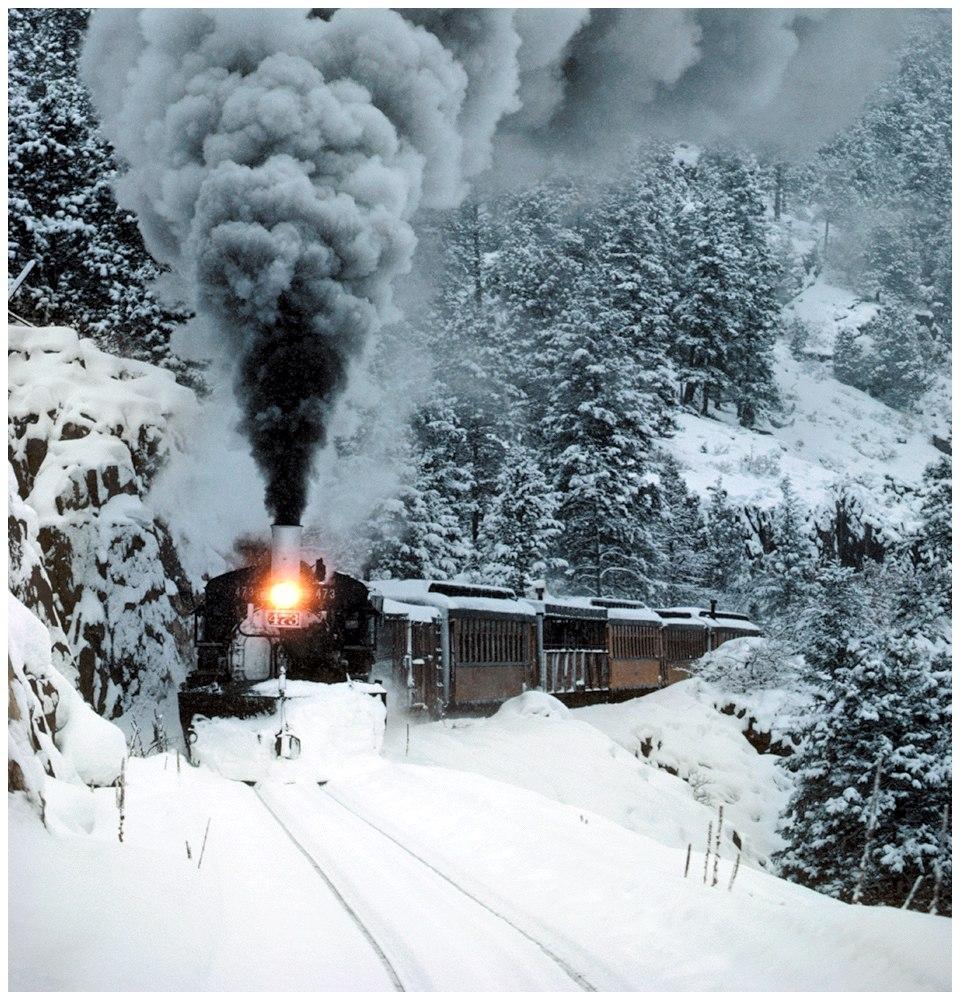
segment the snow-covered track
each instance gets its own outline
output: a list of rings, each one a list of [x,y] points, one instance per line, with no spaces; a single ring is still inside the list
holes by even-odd
[[[552,961],[584,991],[597,991],[595,986],[548,946],[533,936],[506,916],[469,891],[408,846],[395,838],[374,823],[367,817],[348,806],[328,790],[324,789],[325,794],[338,803],[338,805],[409,855],[459,892],[507,925],[534,945]]]
[[[396,990],[403,992],[405,988],[398,975],[396,970],[376,939],[360,917],[317,861],[302,845],[267,799],[261,794],[259,789],[255,789],[256,793],[265,807],[292,843],[304,857],[342,906],[369,944],[387,973]]]
[[[321,787],[314,785],[259,785],[256,791],[262,802],[346,908],[390,970],[399,990],[595,990],[592,984],[551,949],[405,845]]]

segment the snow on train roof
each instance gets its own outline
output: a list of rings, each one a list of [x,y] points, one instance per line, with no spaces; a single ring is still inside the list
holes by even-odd
[[[384,598],[382,611],[385,616],[399,616],[407,618],[411,621],[429,623],[437,620],[439,613],[439,609],[426,605],[418,605],[400,602],[389,598]]]
[[[657,610],[665,625],[678,624],[749,631],[753,631],[759,634],[762,630],[745,616],[734,612],[719,611],[714,615],[707,609],[696,607],[675,607]]]
[[[417,579],[395,580],[370,580],[369,587],[387,599],[400,603],[433,607],[450,611],[464,610],[483,611],[499,614],[521,615],[530,619],[534,614],[534,610],[528,601],[517,599],[509,589]],[[493,593],[504,596],[484,596]]]
[[[540,598],[527,598],[526,603],[539,614],[562,616],[566,613],[573,617],[601,618],[603,609],[597,608],[591,604],[590,598],[579,596],[557,596],[544,592]]]
[[[616,620],[639,621],[653,623],[661,623],[663,618],[655,611],[647,607],[638,606],[636,607],[606,607],[607,617],[611,620]]]
[[[640,621],[659,624],[660,618],[656,612],[639,602],[626,599],[579,596],[556,596],[545,592],[541,599],[528,599],[528,603],[539,613],[543,613],[547,615],[562,616],[566,610],[572,616],[580,615],[587,618],[605,618],[613,620]]]

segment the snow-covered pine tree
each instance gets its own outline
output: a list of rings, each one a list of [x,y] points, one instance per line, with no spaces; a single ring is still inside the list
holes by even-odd
[[[491,223],[486,207],[474,200],[433,220],[432,253],[438,264],[434,296],[422,326],[446,406],[450,408],[458,439],[449,444],[472,484],[468,496],[458,498],[458,510],[471,545],[476,546],[483,518],[496,493],[495,483],[504,453],[503,439],[508,435],[513,403],[509,379],[503,365],[502,339],[491,304],[486,262]]]
[[[807,652],[808,682],[818,692],[819,708],[810,717],[798,752],[786,762],[796,776],[796,786],[781,828],[790,845],[778,857],[782,875],[849,902],[858,883],[871,812],[877,821],[869,843],[862,886],[862,902],[900,906],[920,874],[927,882],[912,904],[919,908],[932,897],[934,866],[940,864],[949,884],[949,844],[940,844],[940,823],[950,800],[950,695],[948,646],[930,638],[926,615],[917,613],[919,593],[914,579],[903,585],[892,620],[873,613],[851,570],[833,565],[821,571],[818,597],[810,612],[815,619]],[[874,801],[873,784],[879,767],[879,790]]]
[[[616,593],[652,597],[659,560],[654,529],[658,506],[655,478],[647,467],[653,434],[644,394],[636,387],[643,382],[629,351],[623,351],[597,316],[598,308],[587,287],[578,306],[571,307],[556,328],[555,353],[547,412],[542,427],[555,487],[561,494],[559,517],[564,526],[558,551],[568,562],[567,577],[571,588],[595,594]]]
[[[699,411],[706,415],[711,399],[716,404],[730,392],[729,357],[734,343],[741,332],[744,283],[742,255],[729,224],[725,194],[714,191],[692,204],[678,219],[678,257],[683,262],[678,278],[678,297],[672,311],[673,336],[671,346],[681,384],[681,402],[691,406],[699,399]]]
[[[409,448],[409,467],[415,470],[412,480],[392,499],[381,505],[370,519],[370,551],[364,571],[367,577],[449,579],[463,572],[471,561],[472,549],[462,521],[461,512],[473,489],[472,480],[451,452],[451,443],[462,443],[465,433],[457,425],[452,409],[437,392],[434,403],[415,418]]]
[[[952,606],[951,595],[952,573],[952,459],[945,456],[925,470],[922,490],[921,521],[915,544],[917,567],[926,593],[938,609],[940,614],[945,620],[949,620]]]
[[[709,499],[704,512],[703,545],[704,574],[703,584],[710,596],[722,600],[726,596],[731,597],[748,573],[746,539],[746,533],[740,512],[729,503],[727,491],[723,487],[722,478],[718,477],[715,483],[708,487]]]
[[[550,178],[529,189],[499,198],[493,220],[492,248],[486,259],[493,308],[497,316],[498,369],[511,390],[511,422],[527,426],[537,441],[547,409],[553,378],[555,327],[582,287],[584,264],[588,252],[578,222],[582,195],[576,183]]]
[[[662,559],[660,573],[663,589],[662,601],[672,605],[698,604],[709,598],[705,592],[706,558],[703,547],[704,525],[699,498],[688,490],[673,456],[665,453],[660,456],[658,464],[660,511],[657,531]]]
[[[588,278],[596,289],[603,323],[622,350],[631,352],[641,381],[637,386],[647,398],[648,422],[662,434],[673,428],[671,412],[677,401],[677,379],[674,364],[667,350],[672,334],[670,316],[676,298],[670,268],[676,241],[669,180],[663,174],[661,165],[638,158],[624,176],[607,188],[597,208],[589,215],[586,228],[588,244],[595,249],[587,265]]]
[[[77,75],[77,59],[89,11],[81,8],[16,8],[9,11],[8,150],[9,184],[8,231],[10,269],[15,273],[31,259],[38,262],[10,307],[34,324],[69,324],[108,351],[170,367],[189,380],[188,368],[170,354],[169,342],[172,325],[185,317],[161,305],[149,288],[160,270],[146,252],[133,215],[117,207],[110,185],[117,169],[111,148],[99,134],[89,99]]]
[[[815,572],[816,551],[798,498],[788,477],[784,477],[780,484],[781,500],[773,512],[772,521],[773,550],[764,555],[756,572],[753,589],[755,597],[764,612],[765,619],[776,618],[783,625],[788,620],[793,620],[809,599]]]
[[[751,156],[713,155],[702,158],[700,167],[701,183],[720,192],[715,198],[726,210],[733,241],[740,253],[740,280],[737,331],[728,348],[726,362],[729,398],[735,403],[739,421],[745,426],[752,426],[760,416],[776,405],[777,396],[773,374],[773,348],[780,312],[776,291],[780,276],[780,266],[770,242],[758,166]]]
[[[496,481],[496,494],[483,521],[478,554],[481,580],[511,587],[519,594],[526,594],[534,580],[548,577],[564,567],[564,562],[552,554],[563,526],[556,516],[561,498],[551,487],[540,465],[538,454],[522,444],[513,444],[507,448],[502,467]]]
[[[893,300],[886,302],[877,314],[856,332],[845,330],[837,337],[834,353],[834,371],[839,380],[862,390],[896,408],[907,409],[930,387],[932,375],[930,361],[933,345],[930,338],[909,308],[899,301]]]

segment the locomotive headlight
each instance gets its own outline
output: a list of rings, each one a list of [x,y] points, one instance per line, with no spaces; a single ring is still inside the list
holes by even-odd
[[[302,591],[300,585],[293,581],[280,581],[272,585],[269,590],[269,601],[274,608],[281,610],[288,610],[294,608],[302,601]]]

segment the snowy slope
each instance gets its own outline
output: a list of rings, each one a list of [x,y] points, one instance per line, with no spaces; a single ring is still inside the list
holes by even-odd
[[[832,358],[836,337],[841,329],[857,330],[875,317],[880,308],[877,303],[864,300],[849,290],[832,284],[824,280],[817,280],[803,290],[787,304],[783,311],[783,320],[786,325],[797,319],[804,324],[809,336],[803,353],[820,358]]]
[[[833,488],[850,483],[862,484],[885,519],[893,524],[912,518],[912,509],[886,488],[888,479],[900,485],[918,486],[925,467],[941,456],[931,443],[929,420],[893,409],[866,394],[833,379],[829,365],[813,360],[796,361],[791,355],[782,339],[775,347],[776,378],[785,409],[765,434],[738,426],[733,415],[723,413],[704,418],[687,412],[678,416],[679,431],[662,445],[677,458],[688,487],[701,495],[720,478],[732,501],[762,509],[779,501],[779,480],[788,475],[798,495],[813,509],[827,501]]]

